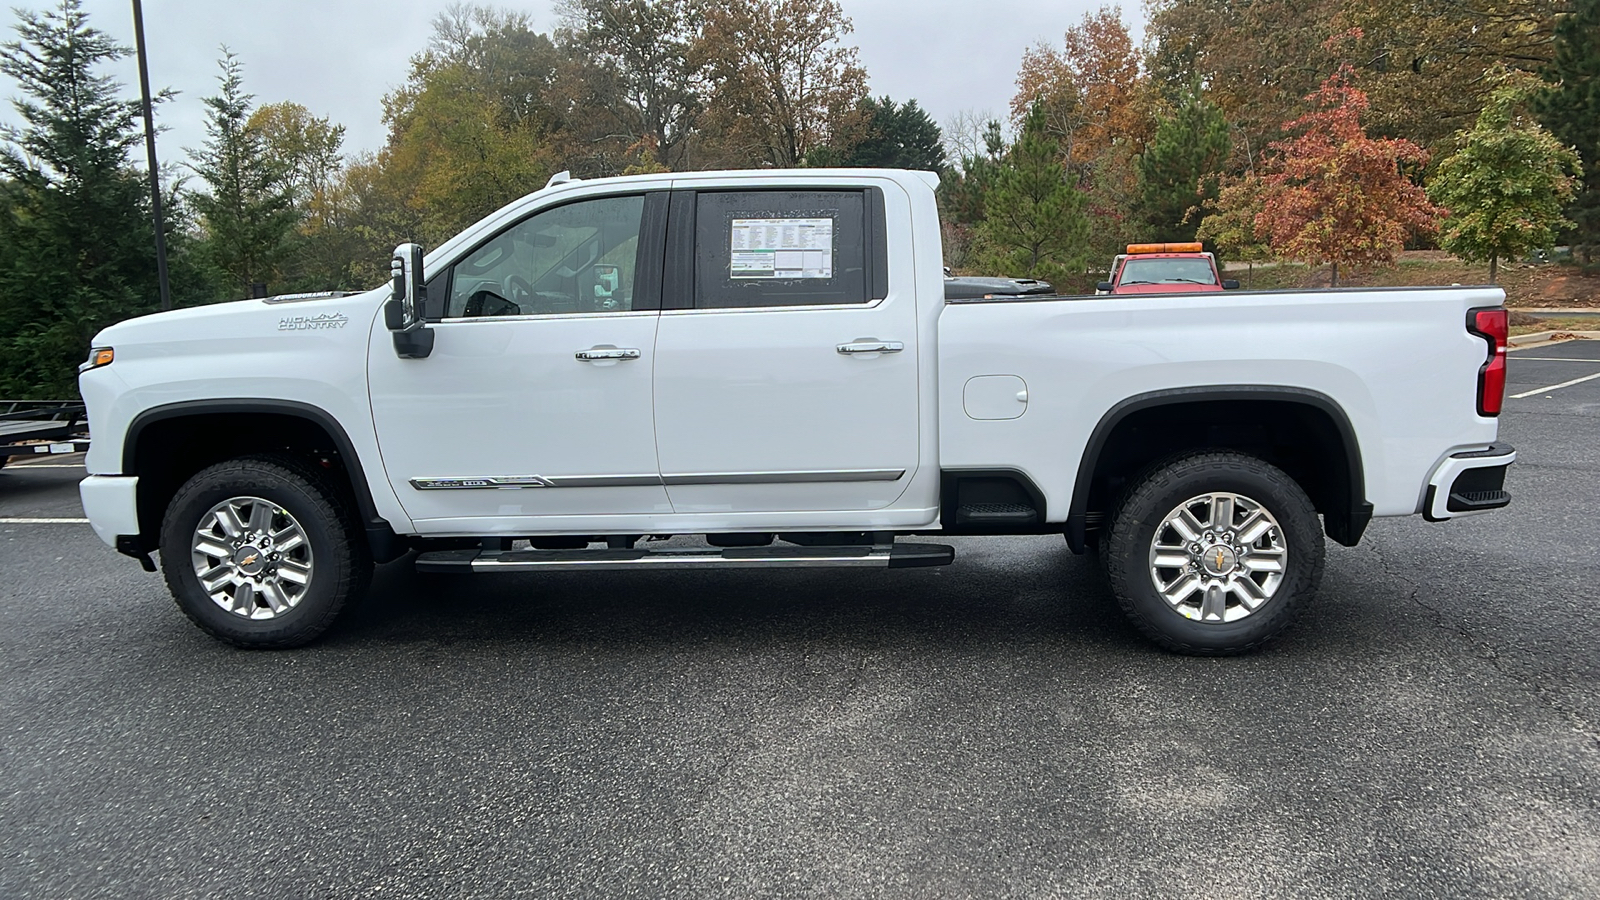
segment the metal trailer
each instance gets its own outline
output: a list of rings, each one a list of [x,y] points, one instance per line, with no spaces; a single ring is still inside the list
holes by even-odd
[[[14,401],[0,400],[0,467],[14,456],[32,456],[44,454],[62,454],[86,451],[89,445],[85,407],[81,401]]]

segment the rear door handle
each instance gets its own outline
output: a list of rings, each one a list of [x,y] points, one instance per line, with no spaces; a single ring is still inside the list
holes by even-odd
[[[632,360],[641,358],[641,351],[633,348],[592,348],[587,350],[577,351],[575,355],[576,359],[582,361],[611,360]]]
[[[836,351],[842,354],[871,353],[889,353],[900,352],[904,350],[904,342],[892,341],[860,340],[852,342],[839,344]]]

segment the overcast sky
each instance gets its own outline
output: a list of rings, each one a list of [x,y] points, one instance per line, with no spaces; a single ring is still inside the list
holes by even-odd
[[[186,148],[199,148],[204,138],[204,97],[215,93],[219,46],[225,44],[243,61],[245,87],[261,103],[295,101],[347,128],[346,151],[375,150],[384,143],[380,98],[406,78],[408,58],[425,46],[433,18],[449,4],[446,0],[143,0],[152,89],[173,88],[181,95],[158,110],[158,123],[169,129],[158,138],[162,163],[183,161]],[[1065,30],[1101,4],[1095,0],[841,0],[856,29],[850,40],[858,46],[874,92],[902,102],[915,98],[942,126],[956,112],[975,109],[1004,116],[1022,50],[1042,40],[1058,45]],[[131,0],[83,0],[92,25],[133,46]],[[528,11],[541,32],[556,24],[551,0],[526,0],[489,4]],[[131,97],[138,94],[137,68],[131,55],[115,71]],[[1123,11],[1138,41],[1143,29],[1138,4]],[[55,7],[55,0],[14,0],[6,5],[38,10]],[[7,101],[17,96],[16,83],[0,75],[0,89]],[[15,17],[5,14],[4,40],[13,40]],[[8,101],[0,110],[0,122],[18,120]]]

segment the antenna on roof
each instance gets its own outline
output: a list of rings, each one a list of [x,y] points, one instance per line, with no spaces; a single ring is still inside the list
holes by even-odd
[[[570,182],[574,180],[569,170],[564,170],[551,176],[545,187],[547,189]]]

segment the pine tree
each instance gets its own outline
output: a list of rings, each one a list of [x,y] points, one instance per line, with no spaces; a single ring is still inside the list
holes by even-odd
[[[231,290],[248,293],[253,283],[270,283],[276,278],[299,215],[293,205],[292,173],[270,152],[261,130],[249,125],[254,96],[243,92],[241,66],[236,56],[223,47],[219,78],[220,94],[206,98],[208,139],[201,151],[190,151],[194,170],[208,186],[209,194],[195,194],[192,199],[205,233],[203,253],[226,279]]]
[[[1557,229],[1574,224],[1562,216],[1562,204],[1573,195],[1580,166],[1578,155],[1551,136],[1544,128],[1519,113],[1531,91],[1530,76],[1501,75],[1502,83],[1492,94],[1472,131],[1461,133],[1462,148],[1441,162],[1428,190],[1431,199],[1449,210],[1440,230],[1441,247],[1468,261],[1489,261],[1489,282],[1496,282],[1499,262],[1552,243]]]
[[[7,323],[0,337],[0,397],[69,397],[75,394],[75,366],[83,358],[95,333],[110,323],[157,308],[159,299],[154,260],[154,239],[145,182],[129,163],[129,151],[140,141],[139,104],[120,98],[121,84],[95,70],[126,56],[129,51],[89,24],[78,0],[63,0],[55,10],[42,13],[17,11],[17,40],[0,45],[0,71],[16,80],[24,97],[13,102],[23,124],[0,131],[5,144],[0,159],[0,321]]]
[[[1583,163],[1582,183],[1567,213],[1575,223],[1574,236],[1585,264],[1593,264],[1596,246],[1600,244],[1600,0],[1575,0],[1571,13],[1560,18],[1555,27],[1555,50],[1553,59],[1542,75],[1551,86],[1536,99],[1535,105],[1544,124],[1560,142],[1576,149]]]
[[[1151,142],[1138,158],[1138,184],[1137,213],[1148,229],[1147,240],[1185,241],[1194,239],[1204,204],[1218,197],[1218,178],[1228,157],[1231,145],[1227,124],[1220,109],[1205,100],[1196,89],[1180,97],[1170,116],[1161,120]]]
[[[985,217],[978,234],[986,249],[987,262],[997,274],[1043,278],[1057,284],[1079,278],[1086,269],[1089,232],[1084,196],[1059,161],[1056,142],[1046,133],[1045,113],[1038,105],[1025,121],[1023,131],[995,179],[994,186],[985,199]]]
[[[945,165],[942,131],[914,99],[901,106],[886,96],[880,99],[864,98],[857,105],[860,134],[842,154],[830,146],[818,148],[807,156],[807,164],[813,166],[882,167],[943,172]]]

